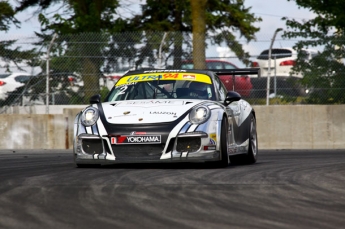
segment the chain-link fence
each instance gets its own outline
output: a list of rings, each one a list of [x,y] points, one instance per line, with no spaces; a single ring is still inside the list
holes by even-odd
[[[131,33],[109,34],[85,34],[50,37],[17,37],[6,38],[10,40],[16,40],[11,47],[23,50],[32,50],[33,57],[27,60],[21,56],[12,61],[8,57],[8,53],[0,53],[1,64],[0,81],[0,104],[3,110],[10,106],[46,105],[48,100],[50,104],[87,104],[90,97],[95,94],[100,94],[104,98],[116,81],[125,71],[133,69],[158,68],[193,68],[192,59],[192,37],[191,33],[133,32]],[[311,74],[310,68],[316,65],[310,64],[305,66],[307,71],[290,74],[292,67],[296,64],[297,54],[291,47],[298,41],[278,39],[270,52],[271,58],[268,57],[271,38],[268,34],[266,39],[258,40],[249,44],[243,41],[243,48],[249,55],[250,65],[245,66],[227,46],[215,45],[210,39],[206,40],[206,54],[207,68],[211,69],[255,67],[260,68],[260,75],[244,76],[236,76],[234,89],[240,92],[245,99],[255,105],[274,104],[329,103],[342,103],[345,99],[344,62],[337,60],[339,71],[326,71],[320,67],[320,73],[316,67]],[[304,54],[305,63],[311,63],[317,55],[316,50],[306,50]],[[3,39],[0,44],[7,41]],[[268,84],[270,89],[267,94]]]

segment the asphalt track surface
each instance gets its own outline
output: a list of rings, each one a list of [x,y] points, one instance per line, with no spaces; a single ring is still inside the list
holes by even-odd
[[[197,164],[171,164],[121,165],[98,168],[76,168],[73,163],[71,150],[0,150],[0,228],[8,229],[93,228],[101,229],[114,228],[249,228],[263,228],[326,229],[345,228],[345,150],[261,150],[258,162],[253,165],[230,166],[223,169],[216,169]]]

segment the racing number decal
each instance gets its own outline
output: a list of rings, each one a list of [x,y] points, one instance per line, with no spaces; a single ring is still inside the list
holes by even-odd
[[[165,79],[174,78],[174,79],[178,78],[178,73],[167,73],[163,74],[163,79]]]
[[[121,87],[119,92],[118,95],[124,94],[125,92],[128,88],[128,86],[127,85],[123,85],[125,86]]]

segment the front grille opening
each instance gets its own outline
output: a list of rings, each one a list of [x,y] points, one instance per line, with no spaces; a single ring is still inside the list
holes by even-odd
[[[176,150],[179,152],[194,152],[199,150],[201,146],[201,138],[199,137],[184,137],[182,138],[178,138],[177,143]]]
[[[113,151],[116,158],[116,160],[143,160],[141,161],[150,160],[159,160],[162,154],[163,149],[165,144],[124,144],[122,145],[113,145],[111,146]]]
[[[82,142],[82,147],[84,152],[91,155],[95,154],[99,154],[103,152],[102,144],[101,139],[83,139]]]

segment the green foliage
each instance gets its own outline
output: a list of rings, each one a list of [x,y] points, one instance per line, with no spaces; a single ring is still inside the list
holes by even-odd
[[[344,48],[345,38],[344,34],[345,28],[345,17],[343,11],[345,7],[345,1],[339,1],[298,0],[295,2],[303,8],[307,8],[316,14],[315,18],[308,21],[298,22],[297,20],[285,18],[289,31],[285,32],[284,36],[290,39],[300,37],[305,38],[295,44],[295,49],[299,52],[304,48],[323,47],[323,50],[309,62],[304,61],[302,54],[298,56],[297,63],[293,70],[302,72],[304,76],[300,83],[311,90],[311,92],[306,102],[315,104],[336,104],[345,102],[345,96],[341,88],[345,88],[345,71],[344,62],[340,61],[345,57],[345,46]]]
[[[4,68],[8,72],[10,72],[9,66],[11,62],[17,66],[19,70],[23,70],[19,64],[25,62],[30,66],[35,66],[38,60],[35,54],[35,49],[26,50],[22,50],[18,47],[14,48],[17,40],[5,40],[0,42],[0,60],[5,64],[0,66],[0,67]],[[8,31],[11,25],[19,27],[20,23],[15,17],[15,12],[11,5],[6,1],[0,1],[0,31]]]
[[[243,37],[249,42],[252,40],[255,40],[255,33],[261,30],[253,25],[253,24],[262,20],[261,18],[257,17],[250,12],[251,7],[247,8],[244,5],[244,0],[208,0],[206,9],[207,13],[207,17],[206,21],[207,27],[207,35],[213,40],[214,44],[220,45],[224,42],[236,55],[247,67],[250,63],[249,58],[250,57],[249,53],[244,51],[239,41],[237,40],[236,35]]]
[[[8,31],[10,27],[12,24],[18,27],[20,23],[14,16],[15,16],[15,11],[7,1],[0,1],[0,31]]]
[[[243,0],[208,0],[206,8],[206,38],[209,38],[215,44],[221,45],[223,42],[234,52],[241,61],[247,65],[249,64],[249,53],[245,52],[237,39],[236,35],[243,36],[248,42],[255,39],[255,33],[260,30],[252,24],[261,21],[261,18],[256,17],[248,11],[252,8],[245,8]],[[136,16],[131,20],[133,27],[139,30],[162,31],[179,31],[191,33],[192,31],[192,27],[191,8],[190,1],[181,0],[167,1],[148,0],[142,8],[142,14]],[[179,52],[182,51],[181,46],[175,43],[172,49],[171,55],[174,55],[173,51]],[[171,37],[171,39],[166,42],[166,47],[171,47],[167,45],[175,38]],[[179,55],[175,60],[175,62],[181,59]],[[179,67],[178,64],[174,63],[175,67]],[[188,55],[187,52],[181,55]],[[180,50],[175,49],[180,48]]]

